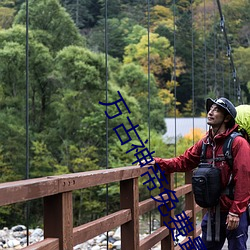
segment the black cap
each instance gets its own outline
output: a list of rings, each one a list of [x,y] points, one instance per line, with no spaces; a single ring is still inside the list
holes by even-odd
[[[212,105],[215,104],[219,106],[225,110],[231,115],[234,120],[235,120],[237,113],[237,112],[234,105],[226,98],[222,97],[221,98],[213,100],[214,99],[208,98],[206,101],[206,105],[207,113],[208,113]]]

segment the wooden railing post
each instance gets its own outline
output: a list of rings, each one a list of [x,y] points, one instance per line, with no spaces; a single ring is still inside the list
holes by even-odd
[[[171,232],[169,229],[169,235],[161,241],[161,250],[173,250],[174,248],[174,240]],[[165,207],[162,209],[164,214],[168,214],[166,217],[161,216],[161,226],[165,226],[163,223],[163,222],[168,223],[171,219],[170,217],[174,218],[174,211],[173,209],[168,212],[166,207]],[[166,177],[169,184],[168,184],[165,182],[163,182],[163,188],[161,189],[163,192],[164,188],[166,188],[173,191],[174,189],[174,181],[173,174],[167,174]],[[166,224],[169,225],[170,227],[174,227],[172,225]],[[171,204],[168,205],[171,206]]]
[[[193,228],[195,229],[191,232],[190,232],[189,236],[192,236],[194,238],[198,236],[197,234],[196,236],[196,204],[194,199],[193,192],[192,192],[185,195],[185,210],[191,210],[192,212],[192,216],[189,221],[193,223]],[[185,175],[185,183],[187,184],[191,184],[192,172],[186,172]]]
[[[121,249],[138,250],[139,250],[139,197],[138,178],[134,178],[134,179],[125,180],[120,182],[120,203],[121,209],[129,209],[131,210],[131,214],[132,220],[126,223],[121,226]]]
[[[57,195],[49,196],[44,198],[44,238],[59,238],[59,242],[60,250],[73,250],[73,225],[72,196],[72,192],[64,192],[66,193],[55,194]]]

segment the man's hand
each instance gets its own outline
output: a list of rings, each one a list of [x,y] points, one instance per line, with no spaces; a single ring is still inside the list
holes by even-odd
[[[138,161],[137,166],[139,166],[144,164],[147,162],[144,160],[142,160],[140,164]],[[146,164],[149,165],[155,165],[155,161],[154,160],[148,163]]]
[[[232,230],[236,229],[239,225],[240,218],[238,217],[240,216],[236,216],[229,214],[227,216],[226,225],[227,223],[227,228],[228,230]]]

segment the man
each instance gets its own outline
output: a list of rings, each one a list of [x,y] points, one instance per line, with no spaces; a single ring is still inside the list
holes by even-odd
[[[216,167],[221,169],[221,182],[223,189],[226,189],[231,175],[234,187],[234,197],[230,199],[226,193],[222,194],[220,198],[220,233],[219,241],[215,241],[215,216],[214,211],[210,212],[212,227],[212,241],[207,241],[207,230],[208,214],[207,212],[202,221],[202,239],[205,245],[208,250],[221,250],[227,237],[228,241],[228,250],[247,250],[246,244],[248,235],[248,230],[247,207],[250,200],[250,147],[248,142],[240,136],[235,137],[232,145],[233,165],[232,174],[228,163],[224,160],[216,161],[212,159],[223,158],[223,146],[226,139],[231,133],[238,130],[238,126],[235,122],[236,114],[236,110],[233,104],[227,99],[222,97],[216,100],[207,99],[206,103],[207,115],[207,124],[211,126],[204,138],[188,149],[183,154],[178,157],[170,159],[154,158],[154,160],[148,164],[153,165],[157,162],[161,169],[167,173],[180,172],[184,172],[189,171],[197,167],[200,162],[200,158],[202,150],[202,144],[205,143],[207,144],[206,156]]]

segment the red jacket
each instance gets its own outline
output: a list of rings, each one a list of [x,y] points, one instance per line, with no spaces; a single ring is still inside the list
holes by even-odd
[[[234,200],[230,200],[224,193],[220,199],[221,211],[227,212],[229,211],[241,215],[245,211],[250,200],[250,144],[243,138],[241,136],[237,136],[234,140],[232,145],[233,165],[233,178],[235,186],[234,187]],[[168,173],[189,171],[197,167],[200,162],[200,157],[202,149],[202,145],[203,141],[210,144],[207,147],[206,159],[213,159],[213,144],[214,146],[215,157],[223,157],[223,145],[226,137],[234,131],[237,131],[238,125],[235,125],[232,129],[228,129],[225,133],[216,135],[213,140],[209,135],[210,130],[203,139],[199,141],[178,157],[169,159],[154,158],[155,162],[158,163],[162,170]],[[226,161],[215,162],[215,166],[221,169],[221,182],[223,189],[227,186],[230,177],[231,171]]]

